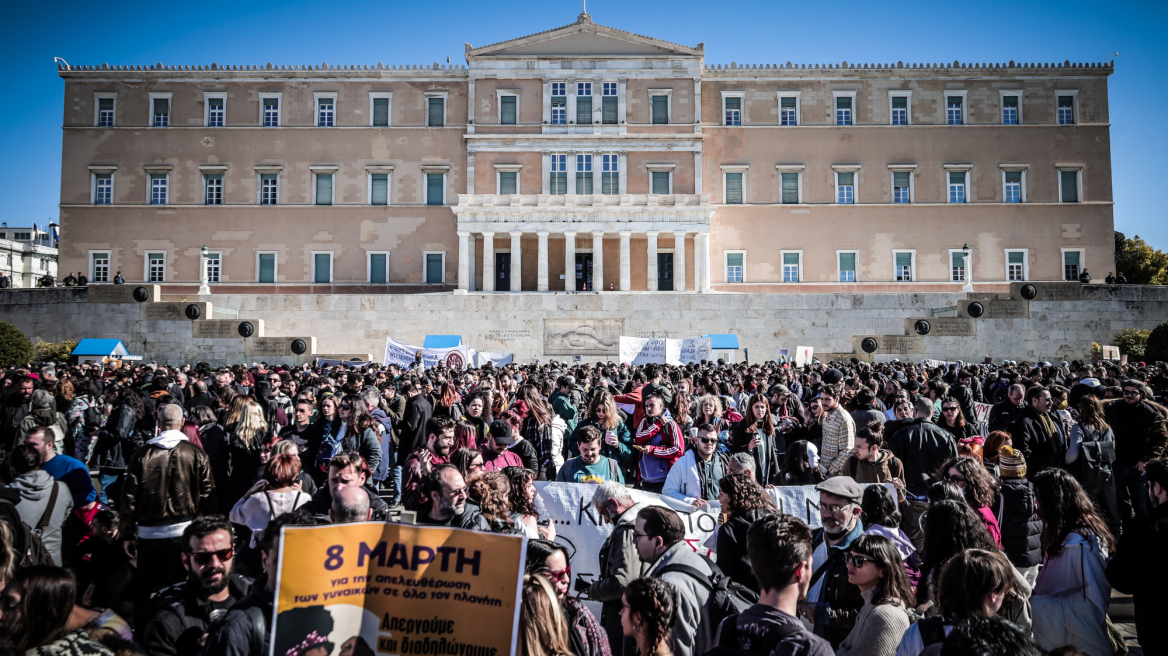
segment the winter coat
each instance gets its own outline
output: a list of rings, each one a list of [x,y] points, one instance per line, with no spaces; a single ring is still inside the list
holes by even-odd
[[[140,527],[153,527],[189,522],[196,515],[215,513],[215,491],[209,459],[202,449],[191,444],[180,431],[164,431],[136,452],[128,466],[119,516],[122,535],[132,534],[136,525]]]
[[[141,444],[136,435],[135,426],[138,421],[132,409],[127,404],[121,404],[113,410],[104,427],[99,431],[92,461],[93,466],[109,470],[125,470],[129,459]]]
[[[1145,401],[1135,404],[1129,404],[1123,400],[1109,402],[1105,407],[1106,420],[1112,429],[1116,439],[1116,465],[1125,466],[1132,466],[1140,462],[1146,462],[1162,455],[1168,442],[1165,419],[1155,407]]]
[[[17,441],[22,444],[30,432],[39,428],[45,427],[53,429],[55,447],[58,454],[65,453],[64,444],[64,438],[68,431],[68,424],[63,413],[56,412],[50,407],[44,408],[35,408],[22,420]]]
[[[653,565],[647,576],[660,579],[672,586],[677,595],[677,618],[672,630],[675,656],[702,656],[713,646],[713,634],[715,627],[710,617],[707,603],[711,593],[710,589],[690,575],[682,572],[658,573],[670,565],[683,565],[699,570],[707,577],[713,573],[707,561],[695,552],[683,539],[669,547]]]
[[[245,444],[237,433],[232,433],[228,438],[226,480],[226,488],[219,491],[225,505],[233,506],[237,501],[241,499],[257,480],[256,472],[264,466],[260,453],[260,445],[264,442],[265,434],[257,434],[250,445]]]
[[[733,427],[730,438],[730,449],[732,453],[747,452],[754,458],[756,465],[756,480],[762,485],[770,484],[780,474],[787,448],[786,437],[776,430],[773,435],[766,436],[761,429],[750,431],[750,425],[754,423],[751,419],[744,418]],[[757,435],[761,436],[762,442],[759,447],[752,449],[747,448],[750,442]]]
[[[589,588],[589,599],[603,603],[601,621],[609,635],[620,635],[622,598],[626,586],[631,582],[645,575],[648,565],[642,561],[634,543],[635,521],[639,511],[647,506],[643,504],[636,504],[628,509],[617,518],[614,528],[603,544],[599,553],[599,573]]]
[[[1157,565],[1163,554],[1168,553],[1168,503],[1150,509],[1147,518],[1137,521],[1122,535],[1115,555],[1107,567],[1106,574],[1113,587],[1123,593],[1132,594],[1135,605],[1135,619],[1139,642],[1146,654],[1159,654],[1168,653],[1168,623],[1163,622],[1168,609],[1168,597],[1163,593],[1168,587],[1168,569]]]
[[[773,511],[757,509],[734,514],[717,529],[716,550],[719,566],[723,573],[732,580],[749,588],[759,593],[759,586],[751,565],[747,549],[747,534],[752,524]]]
[[[1024,478],[1002,478],[997,503],[992,507],[999,524],[1003,552],[1014,566],[1023,569],[1037,565],[1042,562],[1041,540],[1043,524],[1037,513],[1037,503],[1035,491],[1030,481]]]
[[[407,457],[418,448],[426,444],[426,425],[433,413],[433,408],[423,394],[418,394],[408,399],[402,421],[397,424],[400,429],[397,450],[397,463],[404,462]]]
[[[1068,436],[1061,418],[1056,412],[1047,412],[1043,418],[1033,406],[1026,406],[1010,430],[1014,445],[1023,453],[1027,466],[1027,477],[1031,478],[1040,471],[1059,466],[1064,462],[1068,441]],[[1048,436],[1044,428],[1046,423],[1043,419],[1047,420],[1055,431]]]
[[[1089,654],[1111,654],[1112,650],[1105,623],[1111,595],[1111,586],[1105,574],[1107,554],[1099,539],[1093,535],[1086,536],[1078,532],[1072,532],[1064,541],[1060,553],[1047,561],[1038,576],[1030,601],[1033,614],[1033,634],[1036,644],[1047,651],[1067,645],[1073,646]]]
[[[662,490],[663,495],[677,499],[691,505],[698,499],[703,499],[703,483],[701,473],[697,463],[696,450],[689,450],[671,467]],[[722,477],[728,474],[728,459],[726,455],[716,451],[712,455],[713,461],[721,464]]]
[[[852,477],[857,483],[866,484],[884,483],[896,479],[904,481],[904,465],[892,452],[886,449],[880,449],[876,461],[861,460],[854,455],[849,458],[841,473]]]
[[[312,499],[300,508],[316,516],[327,517],[332,505],[332,496],[330,488],[326,485],[321,487],[312,495]],[[365,485],[361,488],[367,493],[373,513],[372,521],[388,521],[389,506],[369,485]]]
[[[349,429],[348,424],[341,424],[339,436],[340,450],[354,451],[360,454],[371,471],[376,472],[380,465],[382,458],[381,443],[376,430],[371,427],[366,429],[359,435]]]
[[[1013,402],[1008,399],[994,405],[991,410],[988,420],[988,431],[1004,430],[1008,431],[1021,414],[1023,408],[1013,404]]]
[[[820,528],[813,533],[813,572],[807,601],[817,603],[814,615],[814,632],[827,640],[836,648],[854,627],[856,617],[863,603],[859,588],[849,582],[845,559],[851,545],[865,531],[862,522],[858,520],[852,530],[836,545],[827,546],[824,529]]]
[[[930,485],[935,481],[934,474],[946,461],[957,456],[956,442],[949,433],[927,419],[915,419],[886,439],[885,445],[900,459],[904,466],[906,486],[909,494],[919,497],[925,496]]]
[[[73,508],[73,500],[68,486],[62,482],[57,481],[48,473],[40,469],[36,469],[16,477],[9,487],[20,493],[20,501],[15,505],[21,520],[34,530],[44,515],[54,486],[57,488],[57,496],[47,525],[41,535],[41,540],[52,558],[55,565],[62,566],[62,529]]]

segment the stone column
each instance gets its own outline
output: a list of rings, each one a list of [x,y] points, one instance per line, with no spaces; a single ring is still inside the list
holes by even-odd
[[[674,251],[674,289],[678,291],[686,291],[686,252],[685,247],[686,231],[674,231],[675,242]]]
[[[618,175],[619,183],[619,194],[624,195],[628,193],[627,188],[627,180],[628,176],[627,165],[627,151],[618,151],[618,163],[619,171]]]
[[[475,152],[472,151],[467,153],[467,166],[466,193],[472,196],[475,192]]]
[[[700,125],[702,121],[702,112],[701,79],[694,79],[695,115],[695,124],[699,126],[698,130],[700,133]]]
[[[658,246],[657,241],[659,232],[647,232],[648,241],[647,250],[648,261],[647,262],[647,291],[658,291]]]
[[[468,117],[467,134],[475,134],[475,80],[472,76],[468,81]],[[467,192],[473,194],[473,190]]]
[[[545,292],[549,291],[548,273],[548,239],[549,233],[545,231],[537,232],[538,242],[537,286],[537,291],[541,292]]]
[[[695,235],[695,261],[696,267],[695,276],[697,280],[695,282],[696,291],[704,293],[711,291],[710,276],[709,234],[700,232]]]
[[[703,178],[702,157],[702,153],[700,150],[694,152],[695,180],[695,194],[703,194]]]
[[[619,289],[626,292],[631,290],[631,265],[630,242],[631,232],[627,231],[619,231],[620,241],[620,246]]]
[[[477,289],[476,280],[476,257],[475,253],[476,245],[476,239],[473,233],[468,235],[468,256],[469,268],[468,291],[474,291]]]
[[[483,292],[495,292],[495,256],[493,242],[494,232],[482,232],[483,244]]]
[[[550,174],[551,168],[550,151],[541,151],[541,163],[542,161],[541,175],[542,183],[541,181],[542,194],[546,195],[550,194]]]
[[[459,245],[458,258],[458,289],[463,292],[471,290],[470,283],[470,268],[469,257],[470,249],[468,232],[458,232]]]
[[[565,238],[565,258],[564,265],[565,274],[564,291],[575,291],[575,242],[576,232],[564,232]]]
[[[566,173],[568,177],[567,184],[567,193],[573,195],[579,193],[577,189],[577,179],[576,172],[577,168],[576,159],[576,151],[570,151],[567,152],[567,168],[569,169]]]
[[[604,231],[592,231],[593,243],[593,285],[595,291],[603,291],[604,287],[603,258],[603,243]]]
[[[510,275],[511,291],[516,292],[522,291],[521,286],[522,282],[521,273],[521,239],[522,233],[518,231],[510,231],[511,243]]]
[[[627,120],[626,116],[627,102],[627,78],[618,78],[618,121],[620,134],[626,134],[627,128]]]
[[[564,127],[572,128],[576,122],[577,99],[576,90],[576,82],[575,78],[567,78],[565,87],[566,97],[567,125]],[[574,129],[569,129],[570,134],[574,132]]]

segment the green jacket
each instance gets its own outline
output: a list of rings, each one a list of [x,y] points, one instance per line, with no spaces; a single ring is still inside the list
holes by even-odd
[[[577,408],[571,402],[570,396],[564,394],[558,391],[551,393],[550,399],[553,410],[559,416],[564,419],[567,425],[565,433],[569,434],[573,433],[576,428],[577,422]]]

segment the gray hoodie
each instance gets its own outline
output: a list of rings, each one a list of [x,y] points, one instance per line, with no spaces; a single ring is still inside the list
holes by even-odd
[[[9,487],[20,492],[21,499],[15,506],[23,522],[35,531],[37,524],[44,514],[50,497],[52,484],[60,487],[48,524],[40,536],[55,565],[62,565],[62,528],[73,507],[72,495],[67,485],[57,481],[47,472],[37,469],[18,476]]]
[[[689,566],[703,573],[708,578],[712,571],[706,562],[686,541],[682,540],[672,546],[662,554],[646,576],[652,578],[659,578],[673,587],[678,597],[678,608],[677,619],[672,631],[675,644],[674,655],[679,656],[700,656],[713,647],[713,635],[717,627],[712,625],[707,604],[711,591],[688,574],[681,572],[668,572],[658,575],[659,571],[672,564]]]

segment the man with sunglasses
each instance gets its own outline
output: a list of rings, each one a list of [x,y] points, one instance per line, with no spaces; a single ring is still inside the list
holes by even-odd
[[[848,581],[846,559],[852,542],[863,534],[863,525],[860,519],[863,488],[849,476],[835,476],[817,485],[822,526],[813,533],[813,572],[806,600],[799,603],[798,610],[800,616],[813,625],[815,634],[827,640],[835,650],[854,627],[856,618],[864,600],[858,587]]]
[[[662,494],[680,500],[698,508],[707,507],[707,501],[718,499],[720,479],[729,473],[728,456],[718,450],[718,432],[712,424],[707,423],[697,427],[697,435],[693,441],[693,448],[688,450],[674,465],[669,471]]]
[[[234,558],[233,535],[229,521],[220,514],[196,518],[183,532],[182,563],[187,572],[187,580],[160,592],[143,620],[149,620],[140,643],[153,656],[193,656],[199,653],[207,629],[212,622],[226,616],[228,609],[249,593],[252,581],[233,572]]]
[[[1118,496],[1121,518],[1126,526],[1133,518],[1142,519],[1147,516],[1147,479],[1144,470],[1147,462],[1163,455],[1168,438],[1165,432],[1166,422],[1161,410],[1151,403],[1153,399],[1150,389],[1141,381],[1132,379],[1122,382],[1122,400],[1105,404],[1105,417],[1115,436],[1116,458],[1114,464],[1114,478]]]

